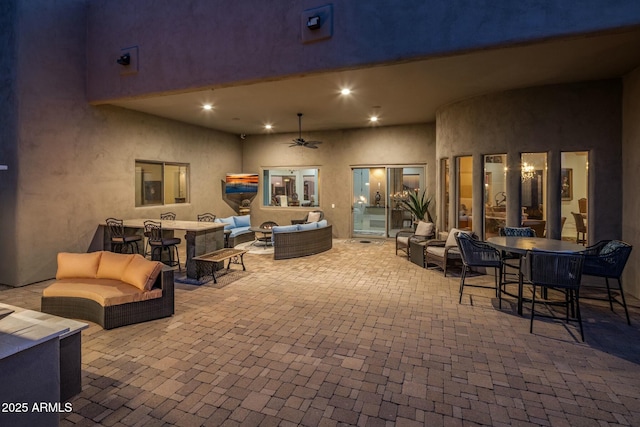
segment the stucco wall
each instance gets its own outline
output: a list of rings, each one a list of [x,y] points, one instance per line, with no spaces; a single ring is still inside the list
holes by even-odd
[[[426,165],[428,189],[435,190],[435,124],[420,124],[416,125],[382,127],[336,131],[310,132],[303,135],[304,139],[324,141],[318,150],[296,147],[288,147],[289,142],[298,134],[250,135],[243,143],[243,171],[247,173],[260,173],[264,169],[277,166],[316,166],[320,168],[320,206],[329,222],[333,225],[334,238],[350,238],[352,167],[366,167],[378,165],[422,164]],[[280,224],[290,224],[290,220],[302,218],[309,209],[297,208],[262,207],[262,188],[252,204],[252,223],[257,224],[270,219]]]
[[[483,154],[506,154],[509,171],[507,175],[507,225],[519,224],[520,203],[518,198],[520,179],[520,152],[547,152],[548,182],[558,184],[548,186],[547,217],[550,237],[559,237],[561,204],[560,196],[560,151],[589,151],[589,242],[594,243],[601,239],[621,238],[622,185],[621,160],[621,117],[622,89],[620,80],[601,81],[528,88],[472,98],[443,107],[437,112],[437,159],[465,154],[474,156],[474,227],[481,233],[483,194]],[[455,194],[455,169],[452,169],[451,192]],[[453,219],[455,207],[452,203],[450,214]]]
[[[0,247],[0,277],[14,277],[14,266],[16,261],[16,254],[11,250],[15,245],[16,236],[14,232],[15,212],[15,203],[17,180],[17,170],[15,161],[17,154],[17,138],[18,116],[16,90],[17,34],[17,12],[16,1],[0,1],[0,54],[0,119],[0,164],[12,166],[9,170],[4,171],[0,170],[0,227],[3,244]]]
[[[640,166],[640,67],[624,77],[623,118],[622,169],[625,178],[623,186],[624,201],[622,211],[622,239],[635,246],[625,269],[623,279],[625,289],[636,297],[640,298],[640,222],[637,217],[640,212],[640,192],[638,188],[638,173]]]
[[[629,0],[607,2],[604,14],[602,0],[586,0],[581,2],[524,0],[495,0],[490,2],[467,0],[453,2],[414,0],[395,1],[387,0],[354,1],[350,0],[286,0],[252,1],[204,0],[161,2],[154,0],[94,0],[89,3],[88,60],[89,100],[100,101],[144,94],[223,85],[347,68],[446,54],[468,50],[633,25],[640,21],[640,2]],[[301,12],[328,4],[333,4],[333,35],[330,39],[308,44],[301,43]],[[121,50],[131,46],[139,46],[139,73],[133,76],[120,77],[121,67],[115,63]]]
[[[20,3],[19,67],[18,71],[19,120],[17,144],[19,148],[18,161],[9,166],[19,171],[15,208],[17,221],[5,230],[14,230],[17,243],[10,248],[4,240],[2,248],[17,256],[12,271],[0,276],[0,284],[22,285],[54,277],[56,269],[56,254],[60,251],[87,251],[99,223],[111,216],[120,218],[157,217],[161,211],[174,210],[180,219],[195,219],[197,214],[206,211],[227,215],[233,211],[222,202],[220,183],[228,170],[241,170],[241,144],[236,136],[113,107],[92,107],[86,102],[85,83],[85,1],[54,2],[30,0]],[[191,204],[149,208],[134,208],[135,159],[190,163],[191,169]]]

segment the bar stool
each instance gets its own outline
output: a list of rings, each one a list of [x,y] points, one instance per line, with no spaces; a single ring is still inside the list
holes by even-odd
[[[148,243],[151,249],[151,259],[154,260],[160,261],[170,266],[178,266],[179,271],[181,271],[179,256],[177,245],[181,244],[181,239],[174,237],[164,237],[161,222],[150,220],[146,220],[144,223],[144,230],[149,236]],[[167,251],[169,260],[166,262],[162,261],[162,253],[165,249]]]
[[[110,233],[110,238],[111,248],[113,252],[123,253],[125,246],[129,248],[129,252],[132,253],[139,253],[138,241],[142,240],[141,235],[126,235],[123,223],[123,220],[114,218],[106,218],[106,224]],[[134,244],[135,246],[135,252],[134,251]]]

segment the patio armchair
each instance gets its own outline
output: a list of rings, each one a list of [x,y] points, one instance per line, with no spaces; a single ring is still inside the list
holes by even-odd
[[[616,240],[602,240],[594,245],[587,247],[585,251],[585,257],[583,269],[583,275],[605,278],[608,299],[596,297],[586,297],[590,299],[609,301],[611,311],[613,311],[613,302],[622,305],[625,311],[627,322],[630,326],[630,320],[622,285],[621,276],[626,264],[632,250],[632,246],[624,242]],[[620,296],[621,301],[618,301],[612,294],[609,282],[609,279],[617,279]]]
[[[311,222],[318,222],[324,219],[324,212],[321,210],[308,211],[304,218],[291,220],[291,224],[293,225],[298,224],[303,224]]]
[[[399,250],[406,253],[407,258],[410,258],[410,241],[416,242],[429,240],[435,238],[435,226],[432,222],[419,221],[415,230],[412,228],[408,228],[399,230],[396,235],[396,256]]]
[[[455,238],[456,234],[461,233],[469,234],[476,237],[475,233],[469,230],[463,230],[452,228],[449,232],[446,240],[430,240],[426,242],[425,249],[425,266],[428,268],[430,264],[442,269],[445,277],[447,273],[447,269],[454,264],[462,265],[462,260],[461,255]]]

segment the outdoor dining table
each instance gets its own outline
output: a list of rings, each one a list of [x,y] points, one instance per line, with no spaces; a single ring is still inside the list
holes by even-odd
[[[581,252],[585,250],[584,246],[569,241],[532,237],[500,236],[488,238],[486,242],[500,251],[505,251],[522,256],[528,251],[536,249],[538,250],[558,252]],[[522,316],[523,306],[523,277],[522,272],[518,272],[518,279],[517,312]]]

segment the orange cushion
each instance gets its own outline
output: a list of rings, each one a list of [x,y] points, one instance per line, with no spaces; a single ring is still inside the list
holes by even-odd
[[[134,254],[121,254],[105,251],[102,255],[97,272],[97,278],[104,279],[111,279],[120,280],[126,268],[134,257]]]
[[[134,286],[142,290],[150,290],[163,267],[163,263],[156,261],[149,261],[139,254],[135,254],[130,262],[125,269],[122,275],[121,280]]]
[[[75,278],[96,278],[102,252],[78,253],[70,253],[63,252],[58,253],[57,260],[58,267],[56,275],[56,279]]]
[[[90,281],[83,279],[66,279],[61,281],[55,282],[43,290],[43,297],[71,297],[88,299],[93,300],[105,307],[134,302],[137,302],[162,297],[162,289],[154,289],[150,291],[142,291],[136,287],[117,280],[107,279],[94,279]]]

